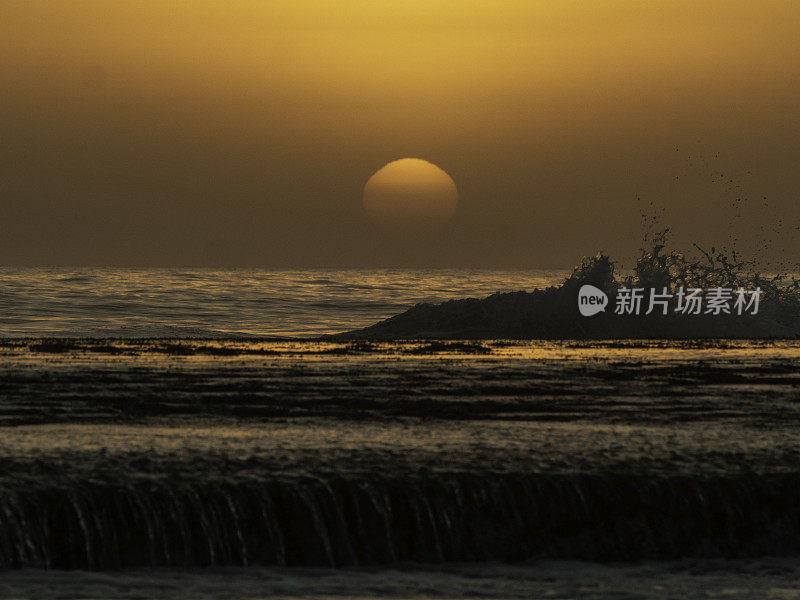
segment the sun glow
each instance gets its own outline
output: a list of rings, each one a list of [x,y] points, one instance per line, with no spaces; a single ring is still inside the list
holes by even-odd
[[[445,171],[430,162],[415,158],[406,158],[391,162],[375,173],[367,182],[364,189],[364,207],[368,214],[376,221],[385,225],[414,226],[444,223],[452,217],[458,204],[458,193],[455,183]]]

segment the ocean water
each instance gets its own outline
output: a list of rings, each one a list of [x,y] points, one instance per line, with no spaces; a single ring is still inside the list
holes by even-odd
[[[0,598],[76,598],[796,598],[800,593],[800,341],[446,342],[347,343],[293,340],[53,340],[5,339],[0,352]]]
[[[0,288],[0,598],[684,598],[799,598],[800,582],[800,344],[797,340],[453,341],[349,341],[311,338],[367,325],[419,303],[558,284],[567,273],[450,271],[227,271],[4,269]]]
[[[363,327],[400,312],[420,302],[440,302],[453,298],[482,297],[497,291],[529,290],[562,282],[567,271],[423,270],[262,270],[55,268],[0,268],[0,336],[113,337],[200,337],[261,336],[316,336]]]

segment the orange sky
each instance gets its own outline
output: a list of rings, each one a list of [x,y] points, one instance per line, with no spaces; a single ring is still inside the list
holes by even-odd
[[[800,45],[796,33],[800,7],[796,2],[554,1],[293,0],[268,2],[4,0],[0,5],[0,219],[0,264],[75,264],[271,266],[570,266],[582,255],[604,249],[624,259],[636,251],[641,205],[661,206],[678,242],[720,243],[733,231],[743,246],[754,248],[780,218],[785,225],[770,254],[784,258],[800,251],[798,202]],[[457,183],[461,198],[457,214],[440,232],[415,235],[383,234],[363,213],[360,191],[370,175],[388,161],[408,156],[424,158],[444,168]]]

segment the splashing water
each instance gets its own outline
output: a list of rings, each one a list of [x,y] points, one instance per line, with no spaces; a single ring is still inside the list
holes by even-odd
[[[583,259],[562,284],[528,292],[498,293],[481,300],[472,299],[446,302],[438,305],[421,304],[406,312],[364,329],[350,332],[342,337],[387,339],[424,337],[497,339],[502,338],[547,339],[596,338],[791,338],[800,335],[800,280],[796,275],[784,272],[768,275],[757,272],[754,261],[743,260],[735,251],[713,248],[707,251],[695,243],[696,255],[669,249],[667,240],[669,229],[645,236],[645,243],[631,273],[618,276],[615,263],[605,252]],[[732,293],[741,289],[748,293],[760,289],[759,311],[748,314],[718,313],[631,315],[605,311],[589,319],[580,316],[577,309],[578,290],[585,285],[591,285],[608,294],[612,307],[622,288],[642,288],[642,305],[646,307],[653,293],[675,294],[679,290],[697,289],[706,292],[719,287]]]

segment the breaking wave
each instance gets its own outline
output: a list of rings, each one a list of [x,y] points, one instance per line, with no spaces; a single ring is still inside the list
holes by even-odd
[[[790,555],[800,553],[800,512],[796,500],[800,485],[798,474],[748,475],[727,478],[678,476],[663,478],[629,475],[455,474],[434,477],[303,478],[202,481],[143,480],[124,486],[86,481],[81,487],[47,487],[0,494],[0,567],[102,569],[149,566],[272,565],[333,566],[464,561],[513,561],[539,557],[608,561],[689,556],[725,556]]]
[[[755,262],[744,260],[734,251],[712,249],[708,252],[695,244],[695,255],[667,249],[667,230],[645,238],[647,248],[642,249],[631,274],[618,275],[614,261],[604,253],[583,260],[561,284],[527,292],[496,293],[483,299],[452,300],[439,304],[419,304],[404,312],[369,327],[340,334],[339,338],[392,339],[432,338],[461,339],[591,339],[646,338],[682,339],[691,338],[793,338],[800,335],[800,279],[785,272],[765,277],[755,269]],[[761,291],[758,314],[683,314],[672,312],[665,314],[615,314],[613,308],[622,287],[644,289],[642,305],[647,306],[651,291],[674,293],[680,288],[695,288],[705,291],[717,287]],[[609,309],[588,318],[580,315],[577,302],[579,289],[585,285],[591,285],[603,291],[609,298]]]

